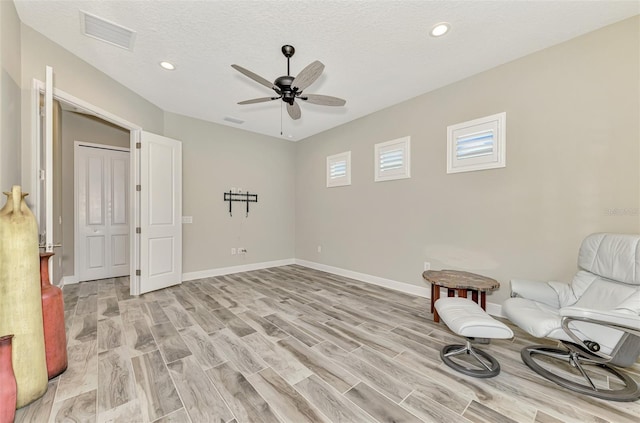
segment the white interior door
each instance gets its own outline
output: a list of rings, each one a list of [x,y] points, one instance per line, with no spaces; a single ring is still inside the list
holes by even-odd
[[[129,235],[130,231],[129,206],[129,151],[99,145],[76,142],[75,149],[76,177],[76,244],[75,248],[79,281],[101,279],[128,275],[130,268]]]
[[[140,147],[140,251],[140,294],[181,283],[182,271],[182,154],[180,141],[142,131]]]

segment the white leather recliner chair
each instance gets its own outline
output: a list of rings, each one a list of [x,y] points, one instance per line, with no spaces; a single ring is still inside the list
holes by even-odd
[[[546,283],[518,280],[511,280],[512,297],[503,303],[503,312],[514,323],[533,336],[551,338],[561,341],[564,349],[541,345],[525,347],[521,352],[522,359],[532,370],[564,387],[580,393],[608,400],[621,401],[633,401],[640,398],[640,387],[634,378],[614,367],[627,367],[633,365],[640,355],[640,235],[628,235],[599,233],[588,236],[581,244],[578,260],[579,270],[570,284],[555,282]]]

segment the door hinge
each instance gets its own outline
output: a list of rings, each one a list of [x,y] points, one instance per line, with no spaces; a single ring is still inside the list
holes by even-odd
[[[136,145],[136,149],[141,149],[141,142],[137,142]]]
[[[139,234],[141,233],[141,227],[136,227],[136,233]]]
[[[136,185],[136,191],[141,191],[141,185]]]
[[[136,276],[141,276],[141,272],[138,268],[138,270],[136,270]]]

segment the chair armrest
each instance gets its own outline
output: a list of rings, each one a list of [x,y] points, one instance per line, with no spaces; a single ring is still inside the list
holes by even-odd
[[[636,315],[612,311],[606,311],[580,308],[578,307],[564,307],[559,310],[561,317],[576,320],[590,322],[596,324],[600,324],[612,327],[632,333],[640,336],[640,316]]]
[[[518,279],[513,279],[510,281],[511,285],[511,296],[521,297],[538,302],[540,302],[555,308],[559,308],[560,304],[557,292],[545,282],[534,281]]]

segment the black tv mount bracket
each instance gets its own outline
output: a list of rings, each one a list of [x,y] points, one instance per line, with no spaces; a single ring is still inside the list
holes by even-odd
[[[243,193],[235,193],[231,191],[228,192],[224,192],[224,201],[229,201],[229,213],[232,218],[232,202],[246,202],[246,217],[248,217],[249,209],[249,203],[252,202],[258,203],[258,198],[257,194],[250,194],[249,192]]]

